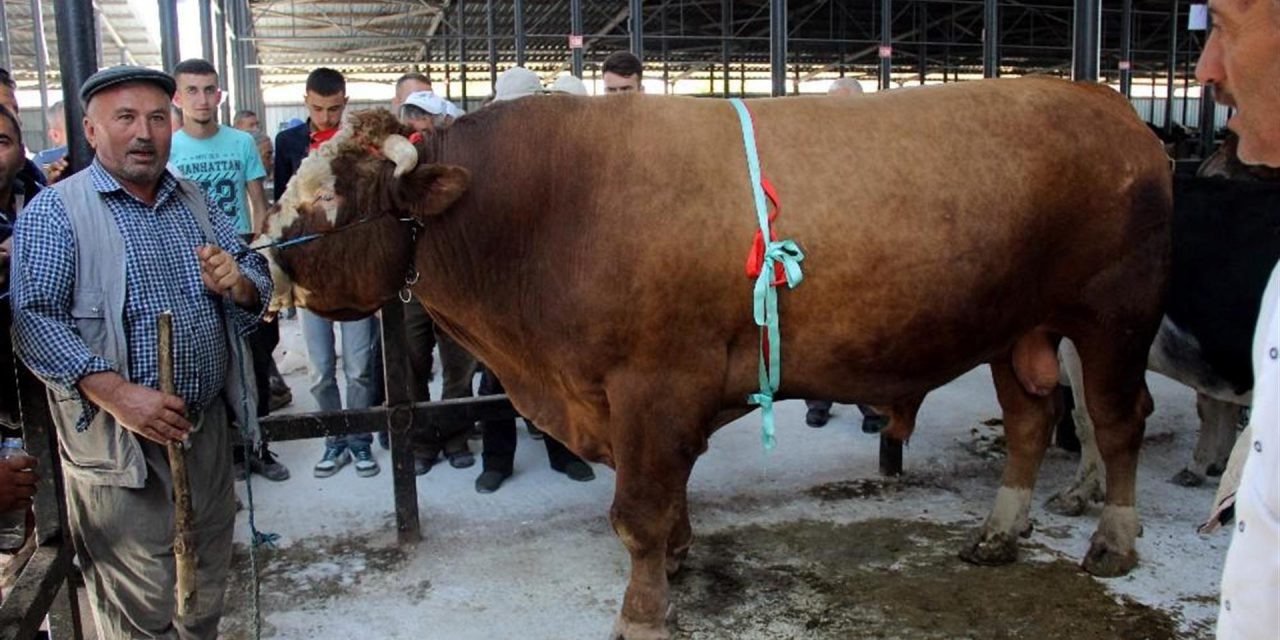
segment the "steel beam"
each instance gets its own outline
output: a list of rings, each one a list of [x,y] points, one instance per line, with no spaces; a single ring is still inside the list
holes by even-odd
[[[176,0],[157,0],[159,9],[162,65],[165,71],[171,73],[180,60],[179,33]]]
[[[58,46],[60,77],[62,88],[66,122],[70,124],[82,122],[84,114],[79,96],[79,90],[85,80],[97,70],[97,59],[93,0],[61,0],[55,4],[55,18]],[[93,156],[82,127],[68,126],[66,130],[69,153],[68,157],[69,167],[67,175],[82,169],[89,164]]]
[[[197,4],[198,8],[202,50],[202,57],[204,60],[212,63],[214,60],[214,46],[212,22],[212,14],[211,0],[198,0]],[[220,75],[219,80],[223,81]]]
[[[47,145],[50,144],[49,136],[48,97],[48,57],[43,17],[43,5],[42,0],[31,0],[33,41],[35,46],[36,62],[41,112],[41,118],[43,134]]]
[[[787,9],[785,0],[770,0],[770,51],[772,96],[786,96],[788,35],[787,26]]]
[[[1177,62],[1179,0],[1170,0],[1169,41],[1166,69],[1167,73],[1166,82],[1166,104],[1164,130],[1167,136],[1172,135],[1173,127],[1175,81]]]
[[[1127,98],[1131,97],[1132,93],[1133,66],[1132,55],[1133,0],[1123,0],[1121,23],[1121,47],[1119,68],[1120,86],[1121,93]]]
[[[983,74],[985,78],[997,78],[1000,74],[999,64],[1000,60],[999,42],[1000,38],[1000,25],[999,0],[984,0],[983,62]]]
[[[723,70],[723,86],[722,97],[726,98],[730,97],[730,77],[731,73],[730,46],[730,41],[732,37],[732,0],[721,0],[721,63]]]
[[[880,36],[879,59],[879,90],[885,90],[891,88],[892,59],[892,0],[880,0]]]
[[[459,73],[461,92],[461,100],[465,108],[468,96],[467,81],[467,53],[465,24],[466,20],[466,0],[457,0],[455,12],[456,18],[456,35],[459,57]]]
[[[11,59],[11,47],[5,2],[0,1],[0,68],[8,70],[12,70]]]
[[[581,0],[570,0],[571,37],[577,37],[580,41],[583,37],[583,21]],[[582,78],[584,61],[584,53],[583,48],[586,43],[580,43],[581,46],[571,47],[572,69],[572,73],[575,77]]]
[[[526,58],[526,41],[524,7],[524,0],[514,0],[514,9],[515,57],[517,66],[524,66]]]
[[[490,95],[495,94],[495,86],[497,73],[497,44],[494,29],[495,16],[494,5],[494,0],[486,0],[486,33],[488,41],[488,59],[490,87]]]
[[[215,27],[217,66],[220,84],[225,90],[229,85],[228,73],[227,24],[227,14],[225,8],[224,0],[217,0],[216,7],[217,16],[213,20]],[[232,123],[231,105],[230,100],[224,99],[220,106],[221,120],[223,125],[228,125]],[[274,138],[274,131],[270,130],[265,119],[265,114],[260,114],[260,123],[264,133]]]
[[[1099,76],[1101,11],[1101,0],[1075,0],[1074,5],[1073,32],[1073,79],[1079,81],[1096,82]]]
[[[643,41],[644,33],[643,0],[630,0],[629,5],[629,26],[630,52],[643,62],[644,58],[644,48]]]

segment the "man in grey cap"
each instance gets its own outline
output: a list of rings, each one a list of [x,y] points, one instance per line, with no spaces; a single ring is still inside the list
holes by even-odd
[[[209,214],[214,207],[197,185],[169,174],[171,76],[150,69],[122,66],[96,72],[80,89],[85,108],[84,131],[97,156],[92,165],[37,195],[16,225],[12,273],[15,342],[19,356],[50,388],[50,407],[59,436],[72,538],[86,580],[99,638],[216,638],[229,568],[235,508],[230,455],[231,417],[253,426],[252,368],[241,337],[255,327],[272,292],[264,258],[247,250],[226,216]],[[175,610],[173,483],[166,451],[168,443],[184,443],[194,516],[198,600],[195,610],[179,616]],[[172,310],[175,394],[158,391],[157,315]]]

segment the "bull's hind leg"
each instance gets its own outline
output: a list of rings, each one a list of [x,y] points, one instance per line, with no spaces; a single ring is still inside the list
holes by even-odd
[[[1096,326],[1088,335],[1076,340],[1084,372],[1084,389],[1095,428],[1095,437],[1106,471],[1106,492],[1104,509],[1082,566],[1091,574],[1108,577],[1124,575],[1137,564],[1134,542],[1141,531],[1136,510],[1136,481],[1138,454],[1145,428],[1145,418],[1152,412],[1152,401],[1145,383],[1146,358],[1148,345],[1137,332]]]
[[[1088,402],[1083,390],[1083,376],[1079,355],[1071,340],[1062,340],[1059,349],[1059,357],[1062,373],[1069,382],[1074,402],[1072,418],[1081,447],[1080,460],[1075,477],[1070,485],[1062,489],[1048,500],[1045,505],[1046,509],[1059,515],[1076,516],[1082,515],[1091,503],[1103,501],[1105,492],[1102,463],[1094,437],[1094,427],[1088,412]]]
[[[991,364],[998,400],[1003,410],[1008,458],[992,512],[971,541],[960,553],[961,558],[972,563],[987,565],[1005,564],[1016,560],[1018,538],[1029,534],[1031,527],[1028,515],[1035,479],[1050,439],[1055,414],[1052,396],[1035,394],[1021,383],[1009,358]]]

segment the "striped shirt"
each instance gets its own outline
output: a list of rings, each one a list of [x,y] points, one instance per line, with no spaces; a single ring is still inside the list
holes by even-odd
[[[255,329],[272,291],[264,257],[249,251],[237,263],[259,292],[258,309],[246,310],[208,291],[202,281],[197,249],[208,241],[179,192],[177,180],[166,171],[161,179],[154,205],[148,205],[126,191],[96,160],[90,167],[92,183],[120,231],[124,242],[126,291],[123,325],[128,344],[128,375],[130,382],[158,389],[157,318],[161,311],[173,311],[175,389],[192,414],[216,398],[224,386],[228,357],[220,305],[224,305],[236,330],[243,335]],[[76,269],[76,243],[62,197],[55,189],[45,189],[20,214],[15,231],[12,274],[15,344],[25,363],[46,382],[81,400],[84,411],[76,428],[85,429],[97,410],[79,395],[78,381],[93,373],[121,370],[117,365],[92,352],[78,334],[70,314]],[[219,246],[233,255],[244,246],[227,217],[213,214],[210,218]]]

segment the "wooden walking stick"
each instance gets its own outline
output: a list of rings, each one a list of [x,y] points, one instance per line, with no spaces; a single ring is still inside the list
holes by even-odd
[[[176,569],[177,615],[183,616],[193,612],[197,601],[196,576],[196,543],[193,528],[194,520],[189,479],[186,464],[185,451],[181,443],[170,443],[167,447],[173,485],[175,535],[173,547]],[[173,356],[173,336],[172,311],[163,311],[158,318],[158,360],[160,389],[163,393],[175,395]]]

